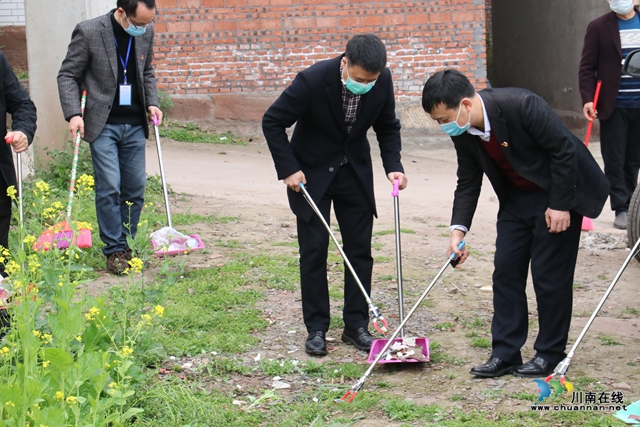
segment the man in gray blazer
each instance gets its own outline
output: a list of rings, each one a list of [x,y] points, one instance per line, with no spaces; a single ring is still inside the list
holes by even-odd
[[[600,214],[609,193],[609,182],[584,144],[570,132],[544,100],[530,91],[517,88],[486,89],[477,93],[467,78],[457,70],[449,69],[434,74],[424,86],[422,106],[452,139],[457,153],[457,186],[454,196],[449,253],[454,252],[464,261],[469,252],[460,253],[457,246],[470,228],[479,197],[484,173],[488,177],[499,200],[500,206],[497,216],[497,233],[493,280],[492,354],[485,364],[472,368],[471,374],[481,377],[496,377],[510,373],[523,377],[546,377],[564,359],[572,310],[572,289],[583,215],[594,218]],[[534,346],[537,354],[528,362],[522,365],[521,348],[527,339],[528,315],[526,285],[530,266],[537,303],[539,330]]]
[[[117,7],[106,15],[79,23],[73,31],[67,54],[58,75],[58,89],[64,115],[69,124],[69,130],[74,138],[78,131],[90,145],[94,170],[96,190],[96,207],[100,236],[105,245],[103,251],[107,258],[107,269],[114,274],[122,274],[131,258],[131,250],[127,244],[127,234],[134,238],[143,204],[146,181],[145,164],[145,142],[149,135],[148,120],[162,121],[162,113],[158,107],[156,81],[152,64],[154,31],[152,26],[156,9],[155,0],[117,0]],[[83,90],[87,90],[87,102],[83,118],[79,99]]]

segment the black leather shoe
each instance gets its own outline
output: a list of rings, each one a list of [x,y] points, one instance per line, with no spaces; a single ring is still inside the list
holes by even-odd
[[[471,369],[470,373],[476,376],[492,378],[501,376],[512,373],[520,365],[512,365],[500,359],[495,357],[491,357],[485,364],[477,366]]]
[[[325,335],[327,334],[323,331],[313,331],[308,334],[307,340],[305,344],[305,350],[307,354],[314,356],[323,356],[327,355],[326,340]]]
[[[518,377],[535,378],[545,377],[551,374],[557,365],[549,362],[539,357],[535,357],[528,362],[520,366],[515,370],[514,375]]]
[[[373,340],[374,342],[374,337],[371,335],[366,327],[361,327],[355,330],[345,329],[344,328],[342,336],[342,341],[348,344],[353,345],[358,349],[366,351],[370,351]]]

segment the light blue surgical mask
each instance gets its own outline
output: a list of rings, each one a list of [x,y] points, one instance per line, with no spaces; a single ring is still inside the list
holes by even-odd
[[[143,26],[137,26],[132,23],[128,16],[126,16],[127,22],[128,20],[129,26],[125,30],[130,36],[135,37],[143,35],[146,31],[148,24]]]
[[[625,15],[630,12],[633,8],[634,4],[633,0],[610,0],[610,6],[611,10],[617,14],[621,15]]]
[[[458,125],[457,121],[460,115],[462,103],[460,105],[457,116],[455,121],[449,122],[444,124],[440,124],[441,129],[449,136],[458,136],[462,134],[467,131],[470,127],[470,112],[469,114],[469,118],[468,122],[465,126],[461,127]]]
[[[368,83],[364,83],[358,82],[350,78],[348,68],[346,69],[348,77],[346,83],[343,78],[342,81],[346,88],[351,92],[356,95],[363,95],[370,91],[376,83],[377,79],[373,81]]]

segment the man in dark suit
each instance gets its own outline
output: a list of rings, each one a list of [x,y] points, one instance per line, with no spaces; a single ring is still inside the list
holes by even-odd
[[[455,69],[436,72],[425,84],[422,101],[423,108],[452,138],[457,153],[458,181],[454,197],[449,253],[454,252],[465,260],[469,252],[460,253],[457,246],[470,228],[480,192],[484,173],[488,177],[500,202],[497,220],[497,235],[493,279],[492,355],[486,364],[472,368],[471,373],[481,377],[495,377],[514,372],[515,376],[538,377],[547,376],[564,357],[571,317],[573,278],[580,236],[582,216],[597,217],[605,202],[609,190],[608,181],[583,143],[568,130],[549,106],[539,97],[530,91],[516,88],[488,89],[477,93],[467,78]],[[538,310],[539,332],[534,345],[536,356],[523,365],[520,350],[527,338],[528,324],[527,296],[525,292],[530,263]]]
[[[322,61],[299,73],[293,82],[263,116],[263,131],[273,158],[278,178],[285,183],[291,209],[297,217],[303,314],[308,334],[305,349],[308,354],[322,356],[327,354],[325,335],[330,323],[330,313],[326,266],[329,234],[300,192],[300,182],[308,186],[308,191],[328,223],[332,201],[342,235],[344,251],[366,290],[370,294],[372,269],[371,242],[373,218],[376,214],[370,146],[366,134],[372,126],[378,138],[384,169],[390,182],[398,179],[401,190],[406,187],[407,181],[400,159],[401,143],[399,122],[395,115],[395,103],[391,73],[386,67],[386,49],[379,38],[371,34],[355,35],[347,44],[345,53],[333,59]],[[368,352],[373,339],[368,330],[369,316],[365,299],[349,271],[345,268],[343,321],[345,326],[341,340]],[[285,130],[295,123],[295,129],[290,142]]]
[[[107,269],[114,274],[121,274],[131,258],[131,250],[127,244],[127,236],[135,237],[140,214],[144,201],[144,191],[146,183],[145,160],[145,144],[149,134],[147,119],[161,121],[162,113],[158,107],[156,81],[152,64],[154,31],[152,25],[155,15],[155,0],[118,0],[116,9],[103,16],[79,23],[74,30],[67,54],[58,73],[58,88],[64,116],[69,123],[69,130],[74,138],[78,131],[90,145],[94,170],[96,190],[96,210],[101,240],[105,243],[103,252],[107,258]],[[86,89],[88,95],[84,118],[81,114],[80,93]]]
[[[11,219],[12,199],[7,194],[7,187],[16,185],[16,172],[11,148],[17,153],[25,152],[33,140],[36,129],[36,109],[27,92],[19,82],[4,54],[0,51],[0,117],[0,128],[5,135],[4,139],[11,144],[0,144],[0,245],[8,250],[8,239]],[[10,317],[2,305],[4,301],[0,300],[0,339],[8,329]],[[6,277],[4,263],[0,263],[0,282]],[[11,117],[11,131],[7,132],[7,112]]]
[[[640,48],[640,17],[638,9],[634,8],[633,0],[613,0],[608,3],[612,11],[594,20],[589,24],[585,37],[579,72],[579,87],[583,105],[583,112],[588,121],[596,117],[600,120],[600,139],[605,173],[610,182],[610,206],[615,213],[614,228],[627,229],[629,204],[637,184],[640,165],[640,78],[622,75],[622,63],[630,51]],[[603,81],[596,111],[593,104],[597,80]]]

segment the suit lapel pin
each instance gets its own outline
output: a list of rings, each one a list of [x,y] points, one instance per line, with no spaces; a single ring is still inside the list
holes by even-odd
[[[506,148],[507,146],[508,148],[508,143],[507,142],[503,142],[501,145]]]

